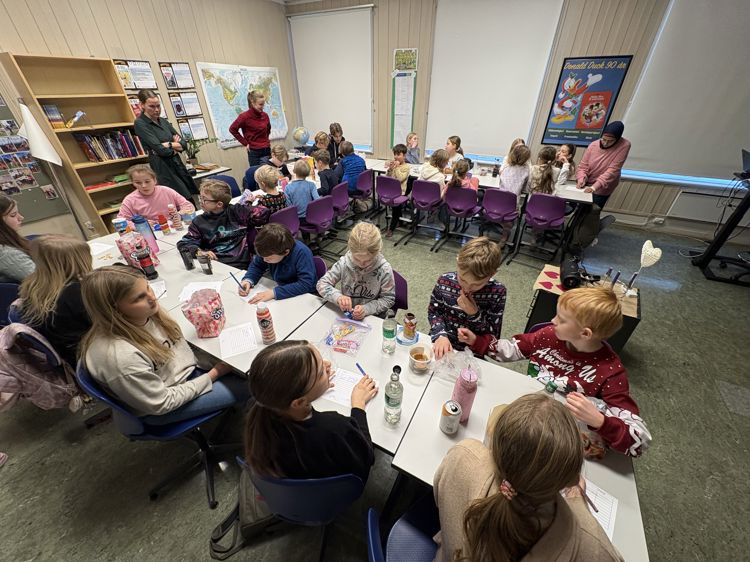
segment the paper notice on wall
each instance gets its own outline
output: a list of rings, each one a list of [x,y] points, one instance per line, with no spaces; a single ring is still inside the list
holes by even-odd
[[[415,88],[416,72],[410,71],[406,72],[395,72],[393,78],[393,103],[392,126],[392,144],[399,143],[404,143],[408,134],[412,130]]]

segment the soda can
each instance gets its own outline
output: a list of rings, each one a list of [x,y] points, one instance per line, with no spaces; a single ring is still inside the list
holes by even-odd
[[[440,428],[445,434],[452,435],[458,431],[462,410],[461,406],[456,400],[449,400],[443,404],[441,413],[440,424]]]
[[[404,318],[403,323],[403,338],[410,341],[416,339],[416,333],[417,323],[415,315],[411,313],[407,313]]]

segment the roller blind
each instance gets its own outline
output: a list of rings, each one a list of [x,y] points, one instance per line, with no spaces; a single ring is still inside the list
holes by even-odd
[[[310,132],[311,138],[319,130],[328,132],[330,122],[341,122],[345,138],[354,144],[358,150],[372,151],[372,33],[371,8],[309,14],[289,17],[292,42],[303,124]]]

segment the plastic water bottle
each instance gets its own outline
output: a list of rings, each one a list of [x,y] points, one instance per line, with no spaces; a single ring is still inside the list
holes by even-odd
[[[271,314],[266,303],[261,301],[257,306],[256,315],[261,332],[262,340],[263,345],[268,345],[272,344],[276,341],[276,337]]]
[[[403,384],[399,381],[401,369],[397,364],[393,369],[390,379],[385,389],[385,405],[384,409],[385,415],[385,420],[390,424],[395,425],[400,421],[402,400],[403,396]]]
[[[468,421],[476,394],[477,390],[478,374],[471,366],[466,366],[461,372],[455,383],[451,399],[459,403],[462,411],[460,418],[460,423],[464,424]]]
[[[160,250],[153,231],[147,220],[142,215],[134,215],[131,220],[136,230],[142,235],[146,241],[153,254],[157,254]]]
[[[386,318],[383,322],[382,329],[383,340],[382,341],[382,352],[388,354],[392,354],[395,352],[396,344],[396,337],[397,325],[393,311],[388,310],[386,314]]]

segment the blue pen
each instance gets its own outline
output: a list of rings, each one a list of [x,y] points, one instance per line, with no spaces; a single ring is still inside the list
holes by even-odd
[[[234,275],[233,272],[230,272],[231,277],[233,278],[240,288],[242,288],[242,284],[237,279]]]
[[[362,375],[366,377],[367,375],[366,373],[359,363],[355,363],[356,366],[361,373]]]

